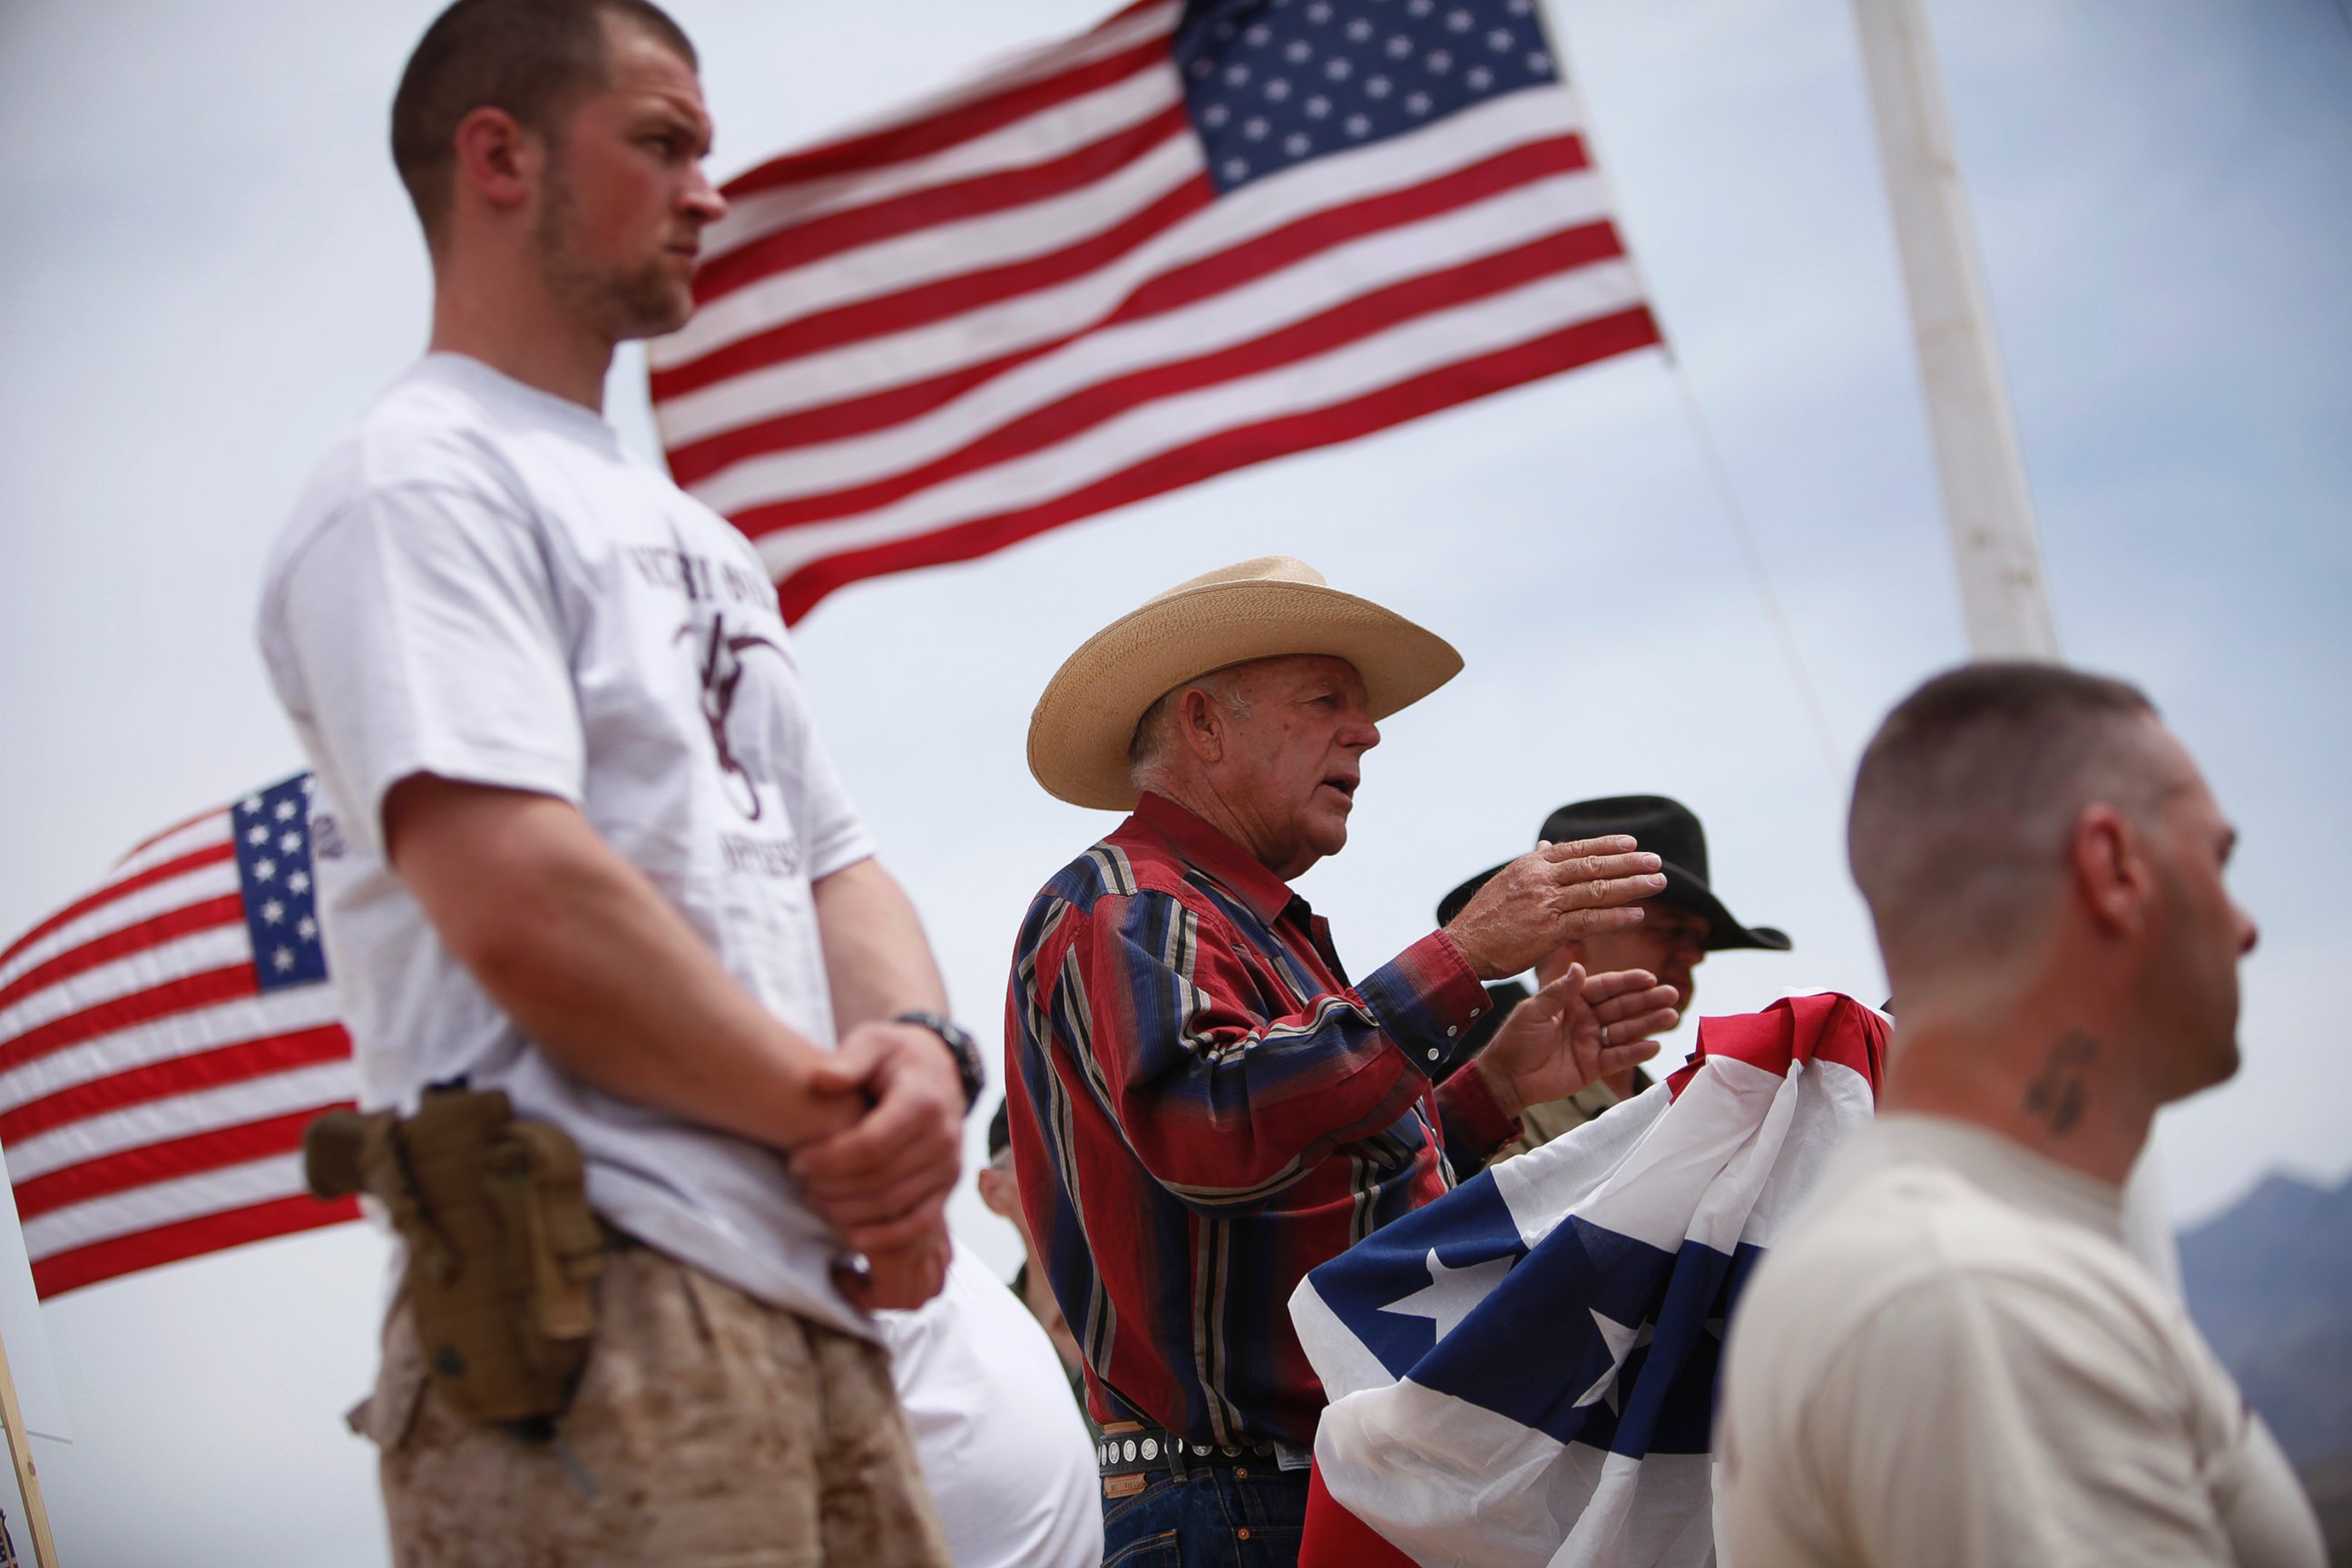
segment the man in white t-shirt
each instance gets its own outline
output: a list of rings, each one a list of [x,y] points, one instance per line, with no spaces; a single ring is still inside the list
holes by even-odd
[[[2134,687],[2044,664],[1979,664],[1933,679],[1890,713],[1862,760],[1848,824],[1851,867],[1874,917],[1898,1018],[1879,1121],[1842,1150],[1802,1216],[1759,1265],[1731,1322],[1717,1426],[1717,1545],[1730,1568],[1995,1568],[2010,1564],[2244,1564],[2248,1568],[2321,1568],[2319,1528],[2283,1455],[2177,1302],[2123,1247],[2120,1192],[2159,1107],[2225,1080],[2237,1069],[2238,964],[2256,933],[2222,883],[2234,837],[2189,755]]]
[[[270,557],[257,630],[271,676],[316,769],[320,902],[368,1107],[413,1112],[426,1087],[458,1079],[566,1132],[584,1155],[588,1200],[607,1228],[593,1349],[552,1433],[465,1420],[430,1385],[406,1300],[395,1302],[365,1427],[379,1443],[394,1555],[402,1563],[941,1564],[948,1560],[870,1310],[919,1306],[940,1290],[950,1258],[943,1212],[976,1069],[909,902],[885,871],[819,741],[763,564],[739,532],[622,447],[599,411],[614,345],[683,323],[700,232],[724,210],[699,167],[711,136],[689,42],[645,0],[458,0],[419,42],[393,105],[394,156],[424,224],[436,277],[431,351],[327,455]]]

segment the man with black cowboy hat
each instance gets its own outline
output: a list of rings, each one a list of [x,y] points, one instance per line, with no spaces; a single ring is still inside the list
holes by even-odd
[[[1638,923],[1637,903],[1665,890],[1660,858],[1621,834],[1550,845],[1499,868],[1449,923],[1351,983],[1328,930],[1287,883],[1346,843],[1348,819],[1379,721],[1451,679],[1462,660],[1445,641],[1375,604],[1329,588],[1304,562],[1270,556],[1192,579],[1113,622],[1066,660],[1036,705],[1027,742],[1032,772],[1059,799],[1134,815],[1046,883],[1023,923],[1008,995],[1007,1088],[1015,1168],[1037,1253],[1082,1350],[1090,1408],[1102,1424],[1107,1556],[1148,1538],[1172,1537],[1173,1562],[1295,1562],[1307,1493],[1307,1458],[1324,1402],[1285,1306],[1307,1271],[1449,1188],[1454,1162],[1482,1160],[1517,1131],[1517,1114],[1655,1053],[1646,1036],[1676,1024],[1672,993],[1643,973],[1563,978],[1548,1012],[1522,1009],[1469,1069],[1436,1083],[1490,1004],[1481,982],[1517,973],[1568,942]]]
[[[1618,834],[1631,836],[1661,858],[1665,889],[1640,905],[1646,918],[1637,926],[1572,939],[1533,965],[1540,1003],[1516,979],[1487,986],[1494,1005],[1465,1049],[1475,1054],[1519,1005],[1553,1007],[1547,989],[1560,984],[1573,965],[1591,973],[1644,969],[1675,992],[1675,1007],[1687,1017],[1696,985],[1692,972],[1711,952],[1742,948],[1785,952],[1792,945],[1788,936],[1773,926],[1743,926],[1710,888],[1705,831],[1696,815],[1669,796],[1641,795],[1592,799],[1565,805],[1548,816],[1537,838],[1539,845]],[[1579,1127],[1612,1105],[1648,1086],[1647,1075],[1632,1066],[1591,1082],[1570,1097],[1528,1106],[1521,1111],[1523,1131],[1496,1153],[1496,1161],[1524,1152]],[[1437,906],[1440,924],[1450,922],[1502,867],[1495,867],[1459,884]]]

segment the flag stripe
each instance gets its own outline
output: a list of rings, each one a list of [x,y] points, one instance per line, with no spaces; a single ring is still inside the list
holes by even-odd
[[[1186,447],[1226,426],[1263,426],[1283,416],[1307,413],[1427,374],[1455,359],[1474,359],[1639,303],[1637,284],[1623,263],[1603,263],[1397,324],[1331,352],[1202,391],[1171,395],[1076,435],[1055,447],[937,486],[889,507],[855,518],[765,533],[756,507],[737,518],[779,580],[810,559],[955,524],[964,520],[1053,501],[1162,451]],[[1285,426],[1304,437],[1312,426]]]
[[[0,1018],[20,1000],[93,969],[184,936],[234,924],[241,926],[245,917],[242,896],[233,891],[224,896],[180,906],[107,933],[61,953],[0,987]]]
[[[111,870],[117,878],[142,869],[155,860],[171,858],[210,843],[226,841],[231,815],[226,808],[215,808],[188,817],[141,841],[118,859]]]
[[[224,839],[216,844],[184,853],[144,868],[106,886],[49,916],[0,952],[0,965],[12,964],[37,942],[79,920],[129,896],[203,867],[234,863],[235,848]]]
[[[729,429],[669,453],[674,478],[687,488],[729,467],[768,453],[856,437],[924,416],[1009,371],[1051,353],[1070,340],[1065,339],[1016,351],[999,359],[980,363],[924,382],[787,412]]]
[[[698,310],[679,331],[657,342],[656,397],[672,396],[684,364],[748,337],[767,334],[808,317],[885,296],[899,296],[919,304],[924,285],[960,288],[971,274],[1018,279],[1030,275],[1003,269],[1035,262],[1050,279],[1059,257],[1161,205],[1171,192],[1206,178],[1195,142],[1172,136],[1085,187],[1006,213],[986,214],[772,272]],[[1214,193],[1204,184],[1198,194],[1204,206]]]
[[[330,1023],[215,1047],[170,1056],[103,1077],[89,1079],[0,1113],[0,1145],[7,1149],[12,1173],[20,1158],[35,1152],[40,1135],[110,1111],[216,1087],[349,1058],[350,1038],[341,1023]]]
[[[926,157],[1035,115],[1143,69],[1167,62],[1166,34],[1179,6],[1153,6],[1151,15],[1067,53],[1045,55],[1015,75],[1008,88],[946,105],[922,118],[906,118],[876,132],[840,139],[761,164],[730,182],[729,191],[749,194]]]
[[[290,1142],[286,1150],[244,1163],[202,1171],[82,1201],[26,1221],[27,1253],[37,1258],[158,1226],[173,1225],[226,1209],[241,1208],[287,1195],[305,1193],[299,1152]]]
[[[798,563],[793,574],[779,587],[786,618],[797,617],[834,589],[866,577],[918,566],[972,559],[1062,524],[1286,453],[1333,444],[1611,355],[1662,341],[1646,307],[1638,306],[1493,353],[1458,363],[1329,408],[1225,431],[1168,452],[1056,500],[929,533]]]
[[[730,184],[727,215],[704,234],[704,257],[724,257],[696,280],[698,297],[713,297],[733,286],[728,276],[740,249],[759,244],[773,228],[823,213],[844,211],[990,173],[1038,165],[1158,114],[1181,100],[1173,77],[1163,71],[1139,68],[1132,75],[931,156],[829,179],[809,180],[760,192],[743,191],[740,181]]]
[[[24,996],[0,1012],[0,1037],[28,1038],[40,1028],[82,1015],[94,1007],[170,976],[181,975],[251,956],[250,942],[241,921],[232,927],[216,925],[164,938],[137,952],[113,957]],[[0,1068],[14,1065],[0,1049]]]
[[[1213,191],[1197,170],[1146,206],[1061,250],[802,316],[784,318],[694,363],[653,374],[654,395],[667,429],[675,423],[681,445],[773,412],[821,405],[860,393],[888,390],[966,367],[978,344],[1046,344],[1084,326],[1071,323],[1087,309],[1108,310],[1106,279],[1122,279],[1146,270],[1139,262],[1119,267],[1120,258],[1148,257],[1152,244],[1212,203]]]
[[[347,1099],[306,1102],[291,1112],[148,1143],[107,1158],[80,1163],[24,1183],[16,1189],[20,1215],[30,1220],[77,1204],[190,1175],[211,1172],[300,1147],[305,1127],[323,1111],[352,1103]]]
[[[860,300],[895,300],[907,319],[872,318],[876,332],[935,322],[931,331],[911,342],[895,337],[873,347],[867,359],[828,362],[807,367],[813,384],[793,402],[786,387],[752,395],[755,402],[771,409],[869,391],[950,370],[1014,345],[1056,339],[1096,323],[1142,284],[1322,212],[1351,210],[1367,222],[1382,218],[1381,209],[1357,204],[1460,176],[1517,146],[1578,135],[1582,121],[1569,93],[1517,93],[1479,106],[1420,134],[1320,160],[1314,168],[1268,179],[1215,199],[1204,183],[1197,193],[1197,221],[1171,229],[1152,244],[1105,255],[1123,264],[1059,292],[1040,292],[1055,276],[1042,273],[1024,292],[1005,296],[992,260],[970,250],[961,231],[918,247],[911,240],[897,247],[902,272],[914,261],[945,279],[931,292],[864,265],[864,255],[834,268],[853,291],[844,298],[823,293],[794,270],[764,281],[761,300],[730,300],[737,313],[722,320],[706,310],[679,332],[651,344],[654,394],[667,442],[682,445],[724,426],[688,395],[720,377],[702,363],[722,347],[778,332],[807,317]],[[1027,259],[1039,248],[1014,214],[992,224],[997,244]],[[730,374],[741,376],[785,356],[743,351],[724,361]],[[814,345],[779,338],[795,355],[812,353]],[[1185,164],[1205,182],[1195,150]],[[942,313],[940,299],[959,308]]]
[[[887,241],[935,226],[969,221],[1077,192],[1108,178],[1179,136],[1186,127],[1185,110],[1171,78],[1160,72],[1156,79],[1163,106],[1153,116],[1044,162],[978,174],[834,212],[804,216],[793,226],[745,245],[697,278],[697,296],[714,300],[790,268],[803,268],[844,251]]]
[[[0,1113],[29,1106],[86,1082],[247,1041],[266,1039],[338,1023],[335,997],[331,986],[314,985],[242,996],[161,1016],[43,1057],[0,1076]]]
[[[1118,375],[1084,375],[1081,386],[1054,402],[1026,411],[940,458],[863,486],[761,504],[751,500],[760,488],[791,488],[788,469],[782,486],[772,477],[780,464],[748,465],[733,494],[723,484],[710,487],[748,530],[760,533],[874,510],[949,479],[1041,450],[1150,402],[1212,386],[1326,353],[1402,321],[1488,296],[1582,264],[1622,255],[1613,231],[1605,222],[1555,235],[1442,270],[1424,271],[1228,348]]]
[[[12,1179],[30,1181],[92,1163],[103,1163],[189,1134],[209,1132],[322,1104],[354,1100],[357,1077],[347,1057],[190,1089],[184,1092],[92,1114],[73,1125],[36,1137],[10,1153]]]
[[[118,996],[35,1027],[0,1044],[0,1072],[10,1072],[49,1053],[141,1023],[218,1002],[253,995],[260,989],[249,957],[244,962],[181,976],[148,989]]]
[[[1100,338],[1117,340],[1117,330],[1185,312],[1189,321],[1160,324],[1180,340],[1198,342],[1201,332],[1230,333],[1239,328],[1218,321],[1221,310],[1246,319],[1249,306],[1223,297],[1271,279],[1307,260],[1347,249],[1350,274],[1360,274],[1371,258],[1352,247],[1412,240],[1395,232],[1453,214],[1549,177],[1573,174],[1586,167],[1581,142],[1571,135],[1548,138],[1466,165],[1445,182],[1378,193],[1320,211],[1142,280],[1120,299],[1109,300],[1116,273],[1093,286],[1109,308],[1023,353],[996,360],[988,367],[992,382],[1032,360]],[[839,410],[861,406],[856,402],[838,402],[818,410],[835,427],[794,431],[792,414],[698,440],[681,440],[670,452],[674,475],[689,488],[731,462],[860,432],[841,427]],[[893,389],[865,428],[910,423],[946,395],[922,403],[922,385]],[[1601,210],[1598,182],[1559,188],[1567,203],[1548,226]],[[1293,312],[1328,300],[1328,292],[1290,285],[1281,289]],[[961,368],[929,384],[960,392],[975,380]],[[1409,254],[1384,264],[1400,271],[1417,259]],[[711,412],[740,419],[741,414],[712,406]],[[737,389],[747,405],[751,387]],[[1458,253],[1465,241],[1450,241]]]
[[[324,1203],[299,1193],[43,1255],[34,1261],[32,1271],[37,1296],[45,1300],[79,1288],[129,1273],[262,1239],[361,1219],[357,1199],[348,1198]]]
[[[1533,184],[1506,184],[1498,195],[1466,207],[1441,206],[1414,223],[1379,226],[1334,246],[1314,232],[1276,236],[1216,259],[1223,264],[1163,280],[1171,296],[1208,295],[1177,309],[1178,300],[1146,291],[1130,303],[1137,320],[1104,325],[1058,346],[1050,359],[994,378],[982,395],[859,441],[766,454],[692,486],[697,496],[728,511],[839,478],[884,477],[904,469],[911,459],[939,456],[980,426],[1100,387],[1125,374],[1197,360],[1212,351],[1244,345],[1371,295],[1400,303],[1423,296],[1395,293],[1393,287],[1568,228],[1591,229],[1601,210],[1600,184],[1588,174],[1573,174]],[[1297,271],[1280,268],[1293,246],[1349,273],[1350,293],[1303,285]],[[1622,253],[1604,221],[1598,226],[1601,251],[1574,245],[1558,254],[1561,270]],[[1357,316],[1368,327],[1449,303],[1441,294],[1413,307]],[[1468,287],[1473,274],[1452,274]]]
[[[45,931],[20,944],[13,956],[0,963],[0,988],[12,987],[24,974],[48,963],[77,946],[186,905],[237,892],[240,881],[232,853],[212,863],[198,865],[127,890],[62,922],[44,921]]]

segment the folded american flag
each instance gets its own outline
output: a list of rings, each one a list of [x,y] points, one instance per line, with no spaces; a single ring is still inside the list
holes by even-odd
[[[728,184],[730,214],[707,233],[693,321],[652,347],[654,407],[677,481],[740,526],[762,550],[789,619],[842,584],[884,572],[976,556],[1056,526],[1243,466],[1361,435],[1659,340],[1580,133],[1582,117],[1528,0],[1143,0],[1078,37],[1039,50],[831,142],[772,160]]]
[[[1872,1116],[1888,1026],[1884,1016],[1845,996],[1828,994],[1786,1000],[1759,1014],[1705,1019],[1692,1062],[1653,1089],[1559,1140],[1500,1164],[1312,1272],[1290,1303],[1303,1344],[1330,1398],[1316,1443],[1318,1497],[1301,1565],[1364,1568],[1394,1547],[1413,1562],[1473,1568],[1547,1564],[1696,1565],[1714,1561],[1708,1439],[1722,1331],[1742,1281],[1836,1144]]]
[[[358,1216],[356,1203],[319,1204],[307,1194],[299,1167],[301,1130],[319,1111],[352,1101],[357,1085],[320,939],[310,868],[307,773],[168,830],[131,851],[96,889],[36,926],[0,954],[0,1136],[38,1293],[43,1297],[195,1254]]]

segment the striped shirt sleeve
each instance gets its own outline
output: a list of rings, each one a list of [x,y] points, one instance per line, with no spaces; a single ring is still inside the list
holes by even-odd
[[[1076,989],[1087,1022],[1076,1039],[1097,1090],[1143,1167],[1179,1200],[1204,1211],[1243,1210],[1265,1202],[1314,1168],[1335,1146],[1390,1129],[1428,1089],[1428,1073],[1445,1059],[1486,994],[1452,944],[1433,932],[1354,986],[1322,993],[1300,1007],[1270,999],[1243,953],[1241,936],[1215,914],[1158,889],[1099,900],[1064,953],[1057,984],[1066,1005]]]

